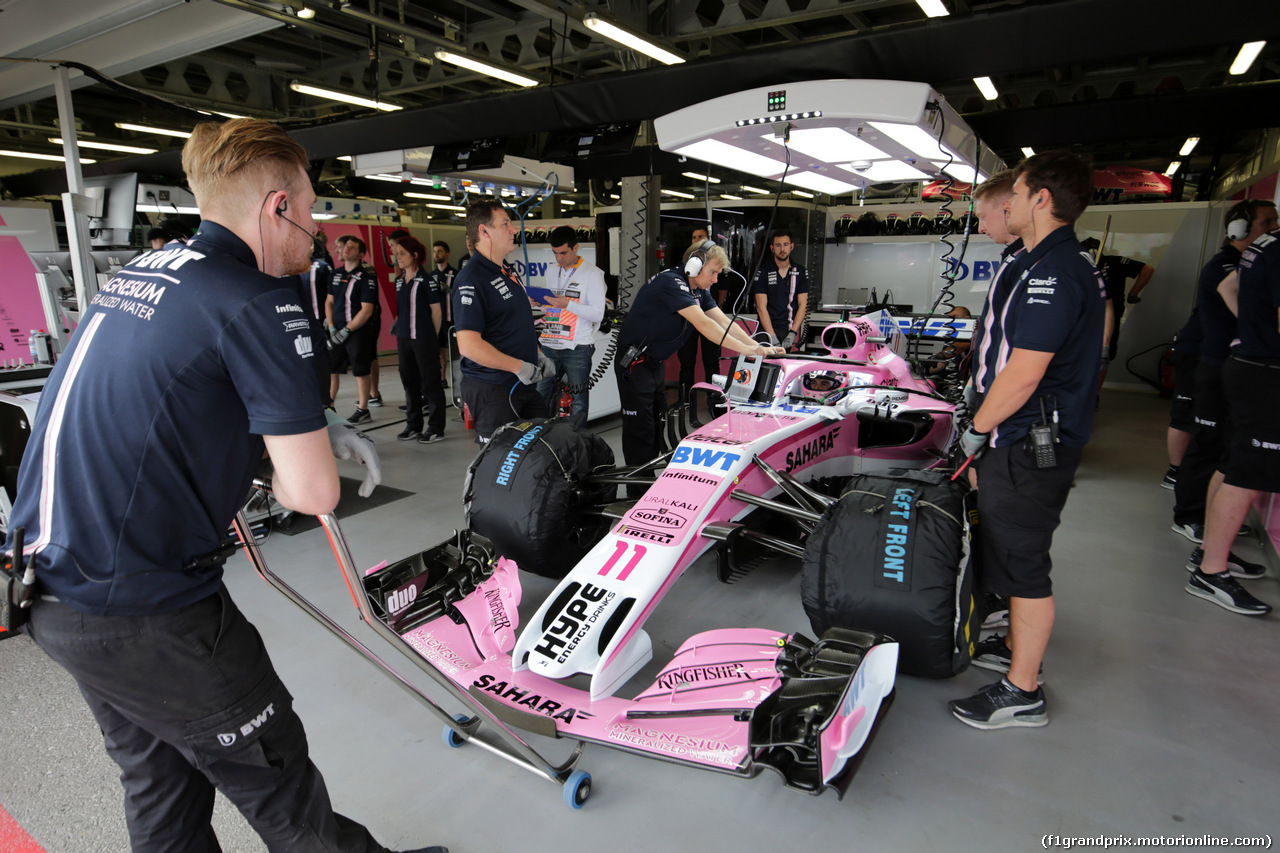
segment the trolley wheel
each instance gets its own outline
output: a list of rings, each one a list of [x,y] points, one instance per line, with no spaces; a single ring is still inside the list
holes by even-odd
[[[462,737],[451,726],[444,726],[442,734],[442,738],[445,745],[451,748],[459,748],[467,741]],[[461,723],[467,722],[469,718],[465,715],[455,715],[455,720]]]
[[[565,803],[574,809],[580,809],[589,799],[591,792],[591,777],[589,772],[579,770],[572,773],[563,785],[563,798]]]

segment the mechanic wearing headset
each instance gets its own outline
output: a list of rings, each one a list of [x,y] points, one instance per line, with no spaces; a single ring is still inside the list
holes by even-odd
[[[986,391],[960,444],[965,455],[982,454],[978,461],[978,509],[983,522],[983,587],[1010,598],[1010,628],[1007,641],[998,635],[979,644],[974,656],[990,669],[1005,668],[1007,677],[949,705],[953,715],[970,726],[986,729],[1047,724],[1045,695],[1038,685],[1040,666],[1054,621],[1049,548],[1092,425],[1094,390],[1104,331],[1106,285],[1076,239],[1072,226],[1093,197],[1093,171],[1086,161],[1067,151],[1036,154],[1017,167],[1007,218],[1008,231],[1022,239],[1023,250],[1012,257],[980,320],[978,391]]]
[[[638,292],[620,332],[615,366],[622,413],[622,445],[626,465],[643,465],[659,455],[661,417],[666,408],[664,360],[679,350],[689,335],[697,333],[746,355],[782,354],[779,347],[758,344],[722,313],[708,291],[730,264],[724,249],[708,241],[685,250],[683,269],[665,269],[646,282]],[[631,497],[644,493],[645,486],[628,486]]]
[[[1174,485],[1175,501],[1172,530],[1198,544],[1202,542],[1208,498],[1221,481],[1221,474],[1215,471],[1224,456],[1231,426],[1227,399],[1223,387],[1223,367],[1237,334],[1236,299],[1236,273],[1242,253],[1255,240],[1277,225],[1277,210],[1273,202],[1247,199],[1228,209],[1224,227],[1227,231],[1221,250],[1203,267],[1197,286],[1196,312],[1200,322],[1201,334],[1199,362],[1195,369],[1194,388],[1194,426],[1190,443],[1179,467]]]
[[[132,850],[210,853],[221,849],[210,824],[216,788],[231,800],[273,851],[385,851],[363,826],[334,812],[323,778],[309,758],[305,732],[257,631],[244,617],[222,583],[223,562],[235,546],[223,538],[266,451],[274,465],[274,494],[282,505],[309,515],[330,512],[340,496],[333,447],[360,432],[344,422],[328,429],[311,361],[314,352],[307,314],[292,286],[308,267],[314,228],[308,156],[282,129],[263,120],[243,119],[197,125],[183,149],[182,164],[205,220],[190,244],[139,257],[102,288],[45,385],[24,462],[10,532],[22,526],[39,590],[27,624],[34,641],[72,675],[103,733],[106,749],[119,765]]]
[[[1280,228],[1276,228],[1275,207],[1261,207],[1273,228],[1255,239],[1242,253],[1237,271],[1219,286],[1228,305],[1238,316],[1237,336],[1221,369],[1222,393],[1227,403],[1230,424],[1226,436],[1224,454],[1209,488],[1203,546],[1194,550],[1186,568],[1192,571],[1185,590],[1242,615],[1265,615],[1273,609],[1244,590],[1233,577],[1257,578],[1265,575],[1265,567],[1240,560],[1230,553],[1230,545],[1259,493],[1280,491],[1280,432],[1276,425],[1274,405],[1280,394]]]
[[[802,330],[807,308],[809,285],[808,272],[803,266],[789,262],[794,247],[793,238],[789,231],[779,230],[773,234],[770,249],[773,255],[773,263],[762,263],[752,289],[761,328],[768,334],[771,343],[778,344],[785,350],[791,350]]]
[[[719,365],[720,354],[718,341],[713,341],[701,335],[691,335],[682,347],[677,351],[680,366],[679,375],[682,402],[687,398],[688,390],[696,381],[696,370],[700,349],[706,380],[710,382],[713,376],[720,372]],[[729,288],[719,281],[711,287],[711,291],[717,306],[723,309]],[[690,246],[695,246],[710,240],[708,227],[700,226],[693,230]],[[682,265],[682,259],[672,265],[678,267]]]
[[[589,384],[593,356],[595,351],[594,336],[604,316],[606,289],[603,270],[578,255],[577,230],[563,224],[550,232],[549,239],[557,263],[553,272],[549,271],[547,285],[555,295],[549,299],[539,338],[540,350],[555,364],[555,371],[540,382],[538,390],[544,396],[549,413],[557,410],[558,399],[554,398],[558,377],[563,375],[572,389],[571,417],[588,412]]]
[[[461,395],[474,420],[477,443],[486,444],[496,427],[514,420],[550,416],[545,401],[537,390],[537,383],[553,372],[556,366],[539,351],[530,302],[522,286],[502,263],[514,245],[515,228],[500,200],[483,200],[470,205],[467,211],[467,237],[476,247],[473,255],[455,279],[452,306],[463,377]]]

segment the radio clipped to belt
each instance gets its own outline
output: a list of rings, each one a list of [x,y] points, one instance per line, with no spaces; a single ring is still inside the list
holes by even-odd
[[[0,561],[0,640],[15,636],[29,618],[31,604],[37,593],[34,570],[35,556],[34,552],[24,571],[21,566],[25,529],[20,527],[14,530],[14,551]]]
[[[1028,436],[1028,447],[1034,455],[1036,466],[1039,470],[1056,467],[1056,454],[1054,445],[1058,442],[1059,414],[1055,397],[1052,398],[1052,416],[1046,411],[1045,400],[1042,396],[1039,400],[1041,421],[1030,428]]]

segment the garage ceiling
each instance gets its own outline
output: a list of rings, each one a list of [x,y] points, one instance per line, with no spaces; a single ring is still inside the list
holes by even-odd
[[[1280,102],[1280,19],[1274,0],[1235,0],[1222,15],[1206,19],[1203,0],[943,0],[951,15],[929,19],[914,0],[618,0],[575,4],[545,0],[355,0],[351,3],[322,0],[0,0],[0,52],[4,57],[69,60],[89,65],[139,91],[137,97],[74,73],[80,138],[154,147],[161,153],[143,157],[98,153],[86,172],[134,170],[175,176],[180,140],[116,128],[116,121],[189,129],[195,117],[164,109],[159,98],[193,108],[286,120],[316,158],[495,136],[510,138],[509,153],[537,154],[549,133],[659,115],[737,89],[828,77],[866,77],[925,81],[944,95],[1006,161],[1017,162],[1022,146],[1075,148],[1104,165],[1120,163],[1163,171],[1189,135],[1203,140],[1183,169],[1194,180],[1227,166],[1253,148],[1261,128],[1278,125],[1272,105]],[[52,153],[57,111],[47,63],[0,63],[0,148]],[[689,59],[669,68],[600,38],[582,23],[590,12],[647,33]],[[541,81],[526,90],[434,59],[441,46],[453,46]],[[303,95],[288,88],[296,80],[405,106],[404,111],[384,114]],[[13,192],[44,191],[59,175],[27,176],[37,162],[0,157],[0,176]],[[1226,70],[1244,41],[1269,40],[1247,74],[1232,77]],[[989,102],[977,91],[975,76],[990,76],[1000,94]],[[342,164],[329,162],[324,175],[343,185]]]

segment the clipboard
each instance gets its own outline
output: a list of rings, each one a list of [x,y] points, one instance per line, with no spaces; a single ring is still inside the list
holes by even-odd
[[[548,299],[557,296],[551,289],[530,285],[525,286],[528,297],[542,304],[549,304]]]

